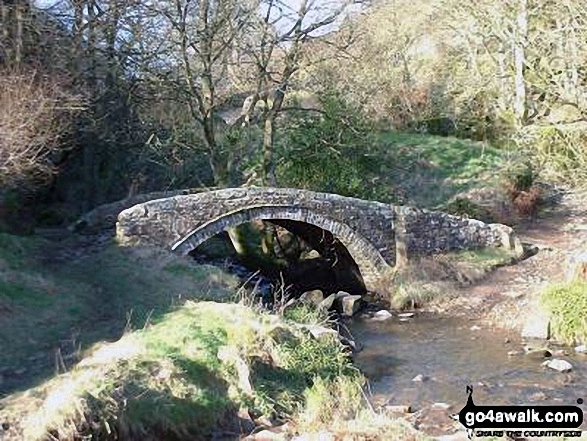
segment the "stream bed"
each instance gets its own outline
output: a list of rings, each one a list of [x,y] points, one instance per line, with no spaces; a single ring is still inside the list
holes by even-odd
[[[401,321],[396,317],[380,322],[367,318],[354,318],[349,328],[356,341],[362,345],[362,350],[354,356],[355,363],[369,380],[373,400],[376,405],[410,405],[415,412],[441,408],[441,417],[426,423],[421,428],[436,436],[446,431],[439,426],[455,424],[447,417],[451,413],[459,412],[466,402],[466,385],[473,385],[475,405],[518,405],[541,404],[575,405],[578,398],[587,399],[587,355],[577,354],[570,347],[550,345],[551,351],[564,350],[566,355],[558,354],[551,357],[566,360],[574,366],[570,373],[561,373],[541,366],[546,359],[525,354],[524,346],[544,347],[544,343],[524,342],[517,333],[488,328],[483,324],[463,318],[418,315],[412,319]],[[507,355],[515,351],[518,355]]]

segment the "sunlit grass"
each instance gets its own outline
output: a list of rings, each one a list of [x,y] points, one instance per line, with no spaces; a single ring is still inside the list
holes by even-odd
[[[587,343],[587,281],[576,279],[575,281],[549,286],[542,294],[541,299],[542,305],[552,313],[551,324],[551,330],[555,337],[570,344],[579,343]]]
[[[275,413],[302,421],[310,427],[328,424],[327,413],[338,418],[354,418],[364,406],[362,390],[364,379],[348,358],[343,347],[336,337],[315,339],[301,326],[285,322],[277,316],[258,312],[241,305],[206,302],[187,302],[184,306],[164,316],[146,328],[126,334],[118,342],[98,345],[70,372],[59,376],[32,390],[6,398],[0,402],[0,419],[12,426],[10,434],[32,441],[42,439],[49,431],[62,440],[70,440],[80,436],[95,436],[108,430],[124,435],[124,439],[201,439],[209,436],[214,428],[234,419],[238,409],[245,406],[255,414],[270,414]],[[236,366],[239,361],[249,367],[245,380],[252,385],[252,392],[244,388],[242,374]],[[222,357],[221,352],[234,354],[234,358]]]
[[[381,144],[378,148],[382,166],[387,169],[388,179],[403,188],[414,203],[427,208],[439,208],[452,197],[463,191],[493,183],[498,172],[502,167],[505,154],[502,150],[485,143],[456,138],[397,132],[382,132],[380,136]]]

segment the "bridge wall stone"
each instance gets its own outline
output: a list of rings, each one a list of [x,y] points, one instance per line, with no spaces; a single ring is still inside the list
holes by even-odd
[[[475,248],[488,246],[492,247],[505,245],[509,248],[513,247],[508,242],[513,232],[511,228],[501,224],[487,224],[477,220],[460,217],[437,211],[431,211],[410,207],[396,207],[396,234],[402,235],[409,255],[427,255],[436,253]]]
[[[314,225],[330,232],[347,248],[360,270],[367,288],[374,291],[381,291],[381,287],[397,259],[406,259],[413,256],[486,246],[506,246],[510,248],[518,246],[511,228],[498,224],[486,224],[480,221],[452,216],[445,213],[392,205],[329,194],[296,189],[272,188],[234,188],[187,195],[180,195],[141,203],[121,212],[117,224],[117,238],[123,243],[149,243],[165,247],[185,255],[214,235],[231,227],[257,219],[274,220],[280,219],[300,221]]]

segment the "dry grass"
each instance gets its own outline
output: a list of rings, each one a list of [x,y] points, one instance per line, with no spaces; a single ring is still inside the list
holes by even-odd
[[[271,314],[256,312],[246,306],[211,302],[189,302],[145,329],[125,334],[118,342],[95,345],[83,360],[69,372],[58,376],[33,389],[0,400],[0,422],[9,425],[3,440],[78,440],[84,437],[99,440],[178,440],[209,439],[216,428],[238,430],[237,410],[245,408],[253,415],[272,415],[291,420],[296,431],[310,435],[325,431],[346,439],[422,439],[404,424],[373,411],[367,403],[363,390],[365,380],[351,364],[337,338],[314,339],[301,327]]]
[[[482,248],[475,250],[466,250],[447,253],[429,257],[425,257],[411,261],[409,265],[395,272],[392,282],[393,289],[390,294],[390,305],[396,309],[411,309],[424,306],[432,301],[437,300],[447,293],[453,293],[456,286],[468,285],[484,278],[487,274],[498,266],[512,263],[515,254],[503,248]]]

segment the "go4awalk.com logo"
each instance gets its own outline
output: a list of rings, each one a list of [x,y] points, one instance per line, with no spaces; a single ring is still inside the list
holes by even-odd
[[[578,429],[583,421],[583,412],[580,407],[573,405],[549,406],[478,406],[474,404],[472,396],[473,392],[472,386],[467,386],[468,399],[466,404],[458,415],[459,421],[466,429],[470,440],[474,435],[478,437],[487,436],[507,436],[512,438],[531,437],[580,437],[582,432]],[[577,399],[577,404],[583,404],[583,399]]]

